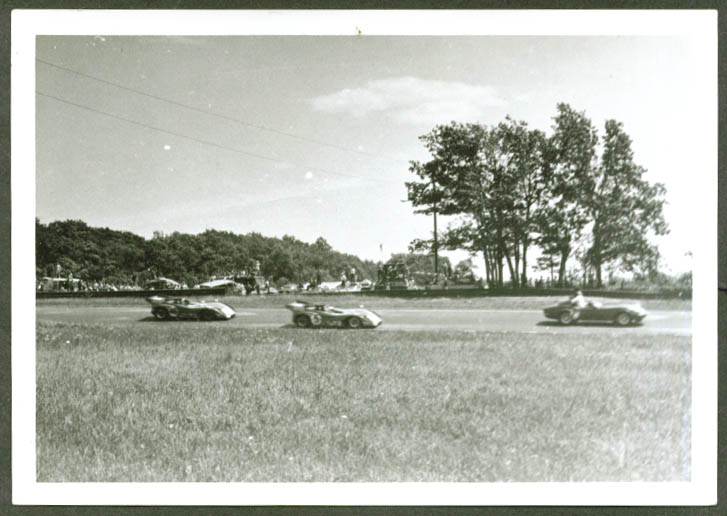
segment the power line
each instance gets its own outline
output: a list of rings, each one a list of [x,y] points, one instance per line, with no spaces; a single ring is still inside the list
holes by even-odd
[[[112,118],[177,137],[190,140],[202,144],[207,145],[232,152],[259,159],[279,163],[289,163],[282,160],[263,155],[240,150],[213,142],[197,138],[133,120],[77,103],[38,91],[36,91],[36,94],[70,105],[86,110],[104,115]],[[394,183],[399,184],[398,182],[353,175],[305,165],[293,163],[300,167],[327,174],[340,176],[349,178],[360,179],[376,182]]]
[[[243,126],[284,136],[319,145],[374,158],[383,158],[400,163],[404,160],[382,155],[371,153],[297,135],[276,129],[246,122],[237,118],[222,114],[213,112],[173,100],[152,94],[97,77],[90,75],[56,64],[37,58],[37,62],[86,78],[130,92],[164,102],[196,112],[233,122]]]

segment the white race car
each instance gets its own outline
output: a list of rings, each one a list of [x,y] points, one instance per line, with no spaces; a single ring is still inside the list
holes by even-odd
[[[354,329],[365,328],[376,328],[382,323],[382,319],[378,314],[364,308],[337,308],[330,305],[320,304],[313,304],[303,301],[296,301],[285,306],[293,312],[293,321],[297,327],[305,328],[334,327],[338,327]]]

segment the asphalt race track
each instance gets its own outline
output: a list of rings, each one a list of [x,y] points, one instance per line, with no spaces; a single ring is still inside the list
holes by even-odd
[[[641,325],[623,328],[610,324],[581,323],[573,326],[564,326],[555,321],[547,320],[540,310],[432,309],[383,309],[375,311],[385,320],[375,331],[457,330],[480,331],[498,331],[514,333],[551,333],[558,332],[575,333],[619,333],[692,335],[692,313],[688,311],[651,311]],[[78,306],[64,307],[39,305],[36,310],[37,320],[73,323],[110,324],[164,324],[169,325],[190,324],[188,321],[156,321],[151,315],[149,307],[108,307]],[[235,327],[268,328],[292,327],[292,313],[283,308],[238,308],[236,317],[228,321],[197,323],[192,324],[211,324]],[[329,331],[325,330],[299,330],[304,331]]]

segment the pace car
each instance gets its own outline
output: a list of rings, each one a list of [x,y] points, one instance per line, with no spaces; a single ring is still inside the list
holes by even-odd
[[[557,320],[562,324],[567,325],[582,321],[595,322],[612,322],[619,326],[626,326],[640,323],[646,317],[647,313],[640,304],[636,302],[628,304],[622,303],[605,304],[594,301],[588,301],[582,306],[574,305],[570,299],[544,309],[544,317]]]
[[[377,314],[364,308],[337,308],[329,305],[319,304],[311,304],[304,301],[296,301],[285,306],[292,311],[294,324],[298,327],[305,328],[336,327],[355,329],[364,328],[377,328],[382,322],[381,317]]]
[[[152,306],[151,311],[155,318],[159,320],[180,319],[191,319],[204,321],[221,320],[228,320],[234,317],[236,314],[235,310],[227,304],[217,301],[208,302],[206,301],[190,301],[189,299],[181,297],[173,297],[153,296],[146,299]]]

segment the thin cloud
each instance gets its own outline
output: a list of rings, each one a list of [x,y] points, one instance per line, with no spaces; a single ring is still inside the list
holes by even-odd
[[[487,113],[489,109],[503,105],[503,101],[492,87],[467,84],[460,82],[451,82],[420,79],[415,77],[401,77],[368,81],[364,88],[344,89],[335,93],[317,97],[310,100],[312,107],[318,111],[334,114],[345,114],[360,118],[375,114],[386,114],[399,124],[441,123],[453,120],[475,120]]]

